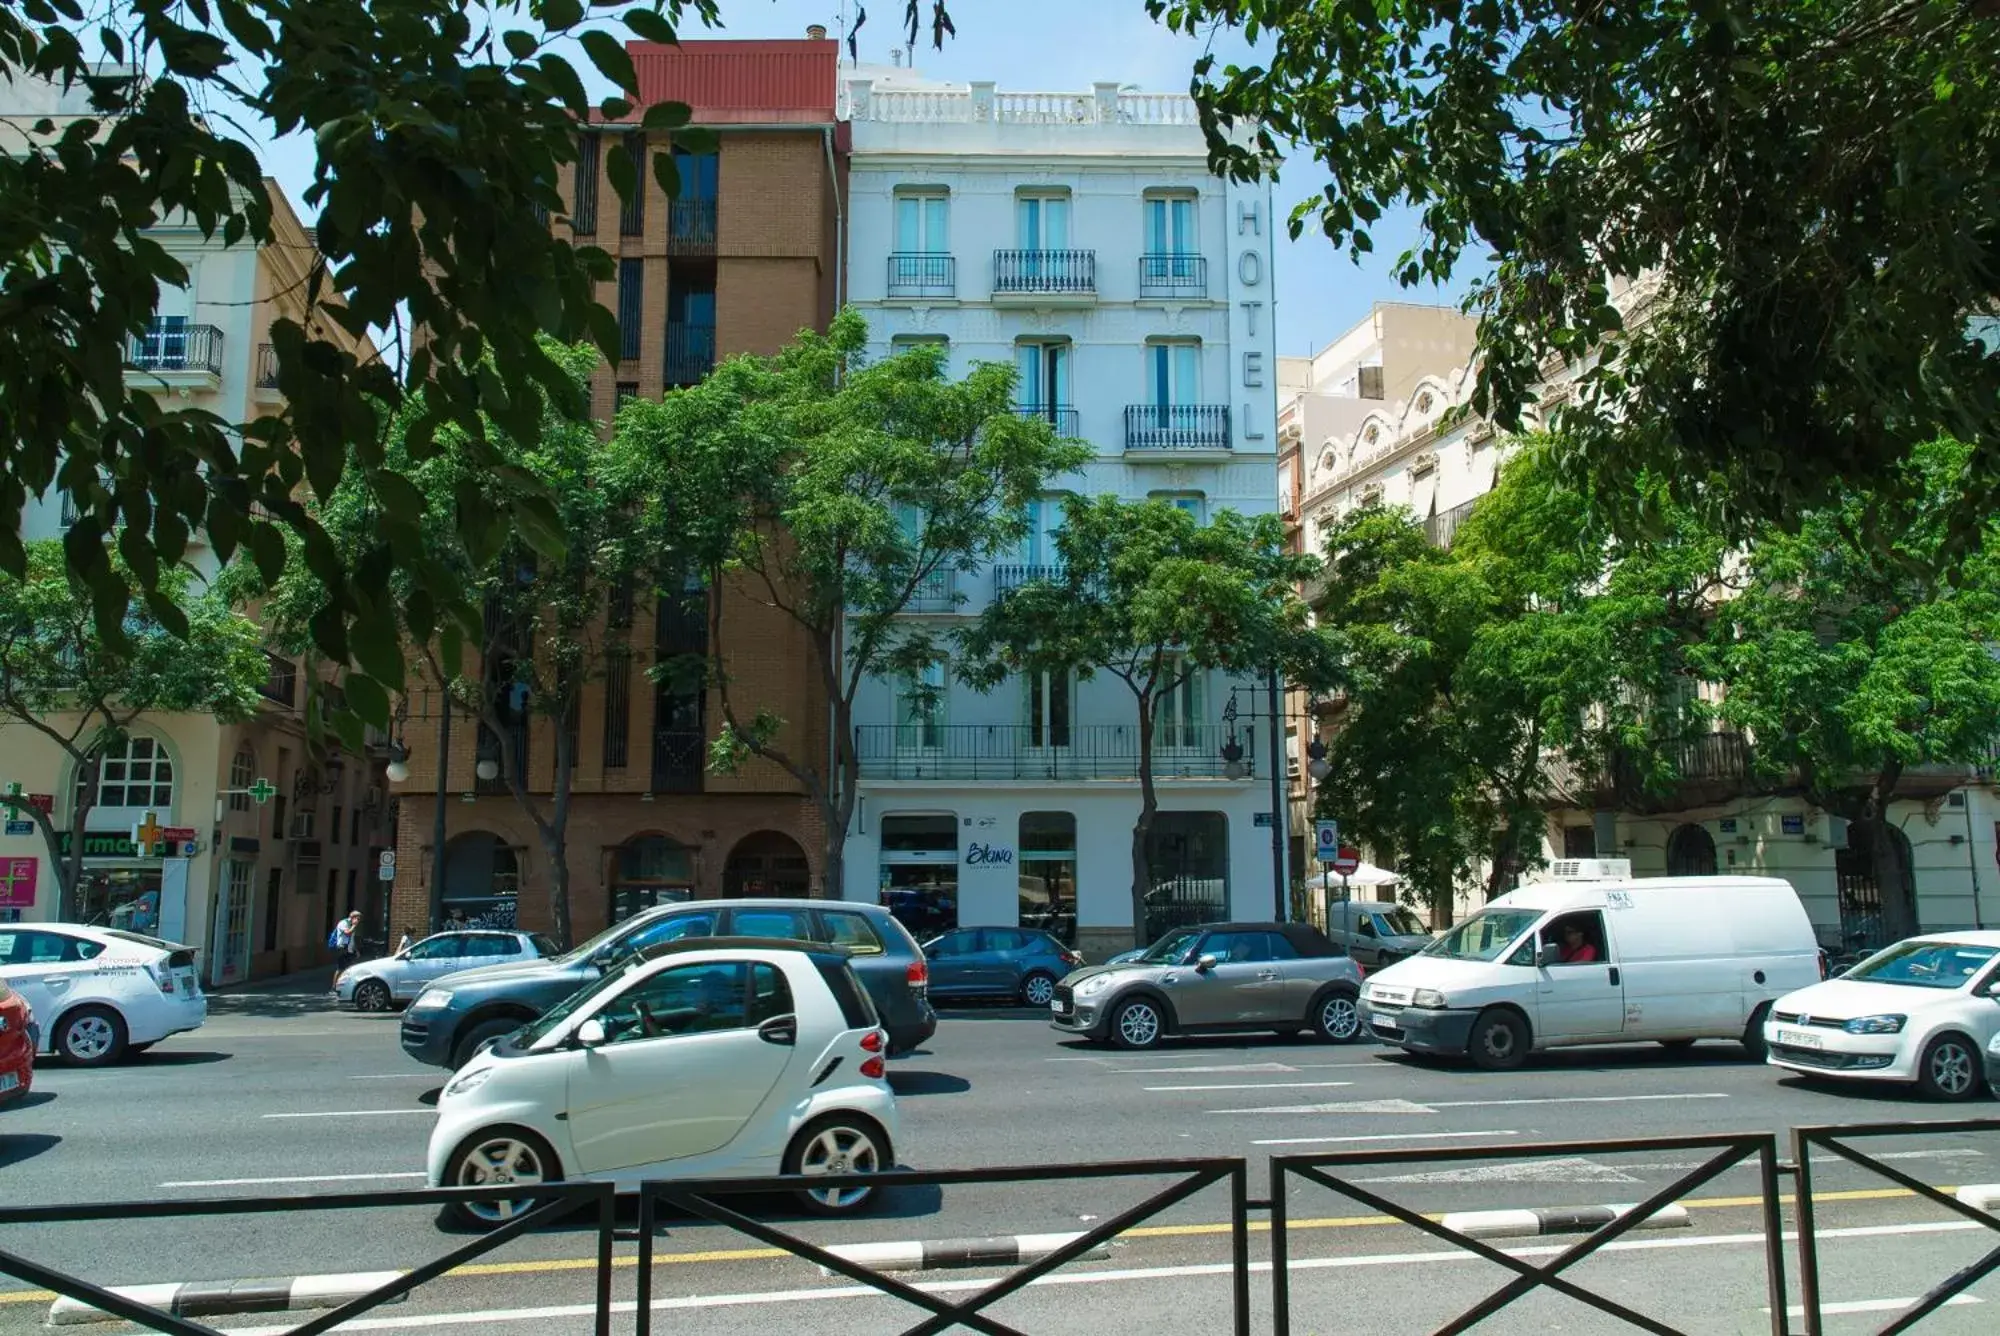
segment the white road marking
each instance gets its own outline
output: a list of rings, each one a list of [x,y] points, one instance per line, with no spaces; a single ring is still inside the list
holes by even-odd
[[[1905,1298],[1823,1303],[1820,1309],[1822,1316],[1899,1311],[1915,1306],[1918,1298]],[[1978,1304],[1984,1302],[1975,1296],[1960,1294],[1947,1300],[1945,1306],[1956,1306]],[[1790,1317],[1804,1318],[1804,1306],[1790,1306],[1787,1311]],[[1759,1310],[1767,1314],[1771,1310],[1767,1307]]]
[[[1641,1180],[1616,1168],[1582,1157],[1571,1157],[1476,1166],[1455,1169],[1358,1179],[1361,1183],[1536,1183],[1633,1184]]]
[[[422,1179],[427,1175],[422,1171],[396,1173],[371,1173],[336,1175],[319,1175],[174,1181],[158,1184],[162,1188],[197,1188],[289,1184],[355,1182],[393,1180]]]
[[[346,1078],[352,1080],[368,1080],[437,1079],[439,1072],[438,1068],[422,1071],[365,1075],[353,1075]]]
[[[1300,1082],[1176,1085],[1143,1087],[1147,1093],[1251,1090],[1271,1090],[1344,1087],[1353,1085],[1352,1081],[1306,1081]]]
[[[1399,1099],[1289,1106],[1277,1106],[1207,1111],[1212,1114],[1306,1114],[1359,1113],[1430,1114],[1442,1109],[1560,1104],[1592,1104],[1729,1098],[1723,1093],[1672,1094],[1582,1097],[1531,1097],[1489,1100],[1415,1102]]]
[[[1445,1131],[1417,1133],[1276,1139],[1254,1141],[1252,1145],[1265,1146],[1403,1141],[1423,1141],[1488,1137],[1517,1136],[1519,1132],[1512,1130],[1494,1130],[1490,1131]]]
[[[354,1319],[339,1326],[341,1332],[404,1330],[592,1317],[596,1309],[587,1303],[574,1305]],[[653,1311],[751,1306],[885,1296],[864,1285],[712,1295],[689,1295],[654,1300]],[[1037,1278],[1030,1287],[1178,1279],[1228,1275],[1232,1269],[1228,1262],[1054,1274]],[[1337,1270],[1393,1266],[1428,1266],[1442,1262],[1475,1262],[1484,1260],[1467,1251],[1432,1251],[1291,1260],[1290,1271]],[[1759,1233],[1617,1240],[1597,1250],[1601,1253],[1637,1252],[1660,1249],[1723,1246],[1764,1246],[1764,1234]],[[1908,1235],[1984,1229],[1978,1222],[1962,1221],[1866,1227],[1821,1231],[1820,1238]],[[989,1278],[918,1283],[915,1288],[934,1293],[969,1292],[991,1287]],[[1574,1247],[1574,1240],[1557,1244],[1502,1248],[1510,1255],[1525,1259],[1558,1256]],[[288,1336],[290,1324],[228,1329],[230,1336]],[[610,1306],[614,1316],[635,1312],[636,1304],[622,1300]],[[1269,1274],[1271,1262],[1252,1261],[1252,1273]],[[1795,1241],[1797,1235],[1787,1232],[1786,1241]]]
[[[1115,1069],[1121,1074],[1291,1074],[1298,1072],[1296,1067],[1274,1062],[1261,1063],[1135,1068]]]
[[[395,1109],[391,1110],[361,1110],[275,1113],[260,1115],[264,1120],[279,1120],[390,1116],[435,1116],[435,1109]]]

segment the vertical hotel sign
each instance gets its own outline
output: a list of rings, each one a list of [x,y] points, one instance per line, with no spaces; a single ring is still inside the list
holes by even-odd
[[[1253,450],[1269,450],[1268,435],[1274,424],[1275,400],[1272,378],[1275,360],[1274,316],[1269,245],[1271,226],[1268,193],[1255,184],[1232,186],[1225,201],[1229,216],[1229,272],[1232,291],[1230,317],[1232,364],[1230,374],[1237,440]]]

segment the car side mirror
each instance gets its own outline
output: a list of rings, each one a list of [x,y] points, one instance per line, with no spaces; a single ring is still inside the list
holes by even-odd
[[[1542,945],[1537,955],[1537,962],[1540,967],[1545,968],[1561,963],[1561,948],[1553,945]]]
[[[1214,970],[1218,963],[1217,957],[1211,954],[1205,954],[1200,956],[1196,964],[1197,972],[1205,973]]]
[[[601,1021],[593,1017],[582,1022],[574,1033],[577,1044],[587,1049],[603,1046],[607,1041],[607,1034]]]

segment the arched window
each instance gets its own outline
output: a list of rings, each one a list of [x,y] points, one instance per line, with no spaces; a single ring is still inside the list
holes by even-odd
[[[163,744],[150,737],[132,735],[103,748],[95,806],[105,808],[155,809],[166,813],[173,805],[174,775],[172,762]],[[78,779],[78,796],[82,797],[84,777],[80,772]]]
[[[663,835],[653,834],[633,837],[617,849],[611,891],[611,922],[618,922],[654,905],[690,899],[693,893],[693,850]]]
[[[445,910],[448,927],[473,926],[500,929],[514,928],[516,921],[516,904],[520,887],[520,867],[517,852],[490,831],[471,831],[455,836],[447,843],[441,901]]]
[[[1712,838],[1703,826],[1691,823],[1678,826],[1670,836],[1667,848],[1667,870],[1669,876],[1711,876],[1717,873],[1717,852]]]
[[[232,759],[229,778],[229,810],[236,812],[250,812],[252,805],[250,797],[246,791],[254,781],[256,764],[254,750],[246,743],[238,749]]]
[[[731,850],[724,869],[724,895],[731,898],[760,897],[803,898],[810,895],[810,864],[807,856],[796,840],[782,832],[762,831],[746,836]]]

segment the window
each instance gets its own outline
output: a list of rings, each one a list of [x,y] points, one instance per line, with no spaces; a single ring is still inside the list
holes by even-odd
[[[748,1024],[756,1027],[779,1017],[795,1014],[796,1008],[788,982],[782,972],[775,966],[763,962],[751,966],[751,991],[749,1005]]]
[[[1229,822],[1222,812],[1166,810],[1157,815],[1147,841],[1148,888],[1146,899],[1145,940],[1154,941],[1173,929],[1214,922],[1228,916]]]
[[[949,337],[941,334],[901,334],[891,337],[891,355],[899,355],[918,347],[934,347],[938,349],[944,366],[949,367]]]
[[[858,954],[882,954],[885,948],[875,928],[863,914],[847,911],[820,910],[820,919],[825,928],[824,939]]]
[[[942,747],[946,697],[943,664],[932,664],[923,669],[920,677],[900,679],[895,717],[897,724],[897,744],[899,748],[934,750]]]
[[[934,959],[946,959],[975,954],[979,948],[978,932],[974,930],[963,930],[945,934],[927,945],[924,952]]]
[[[640,397],[640,386],[638,382],[630,381],[621,381],[615,383],[614,392],[614,413],[621,409],[627,401]]]
[[[1064,524],[1066,495],[1052,494],[1037,498],[1028,504],[1028,531],[1023,537],[1017,550],[1017,560],[1024,566],[1053,569],[1061,564],[1058,540]]]
[[[256,761],[252,748],[246,745],[237,749],[232,760],[229,778],[229,787],[231,791],[228,802],[229,810],[235,812],[249,812],[252,807],[252,800],[246,791],[254,782]]]
[[[739,909],[731,911],[731,934],[739,936],[809,941],[817,937],[811,911],[778,909]]]
[[[102,752],[96,806],[111,808],[154,808],[164,812],[172,807],[174,788],[173,766],[163,745],[149,737],[129,736],[122,741],[109,744]]]
[[[636,359],[641,355],[641,325],[643,313],[644,260],[636,258],[620,259],[617,293],[621,359],[628,361]]]
[[[1149,492],[1149,499],[1163,501],[1188,514],[1199,524],[1205,520],[1205,496],[1199,492]]]
[[[1051,415],[1057,410],[1069,407],[1071,400],[1071,381],[1070,374],[1071,344],[1066,340],[1056,341],[1024,341],[1016,345],[1017,382],[1016,395],[1019,406],[1025,410],[1038,410]]]
[[[623,201],[620,217],[620,233],[624,236],[640,236],[644,234],[645,196],[651,174],[648,161],[645,135],[641,132],[627,132],[622,136],[621,143],[633,168],[635,177],[631,198]]]
[[[90,960],[103,952],[103,944],[45,931],[17,930],[12,932],[0,931],[0,962],[16,965],[71,963]]]
[[[279,948],[280,910],[283,876],[283,868],[273,868],[269,870],[265,891],[262,949],[268,952]]]
[[[1582,911],[1561,916],[1544,927],[1540,934],[1542,948],[1558,950],[1558,966],[1574,966],[1604,963],[1610,959],[1602,915],[1596,911]]]
[[[608,648],[606,655],[605,695],[603,736],[603,763],[606,769],[624,769],[628,763],[630,722],[631,656],[629,648],[619,645]],[[630,625],[629,599],[624,624]]]
[[[1144,244],[1147,255],[1162,259],[1161,277],[1177,277],[1192,271],[1187,260],[1198,254],[1197,219],[1197,197],[1191,194],[1161,195],[1148,196],[1144,202],[1145,231]],[[1179,262],[1179,268],[1172,267],[1175,261]]]
[[[627,990],[596,1014],[611,1044],[745,1028],[748,1023],[744,964],[737,962],[716,962],[668,968]]]
[[[717,198],[719,178],[719,156],[714,153],[691,153],[677,149],[673,153],[680,199],[713,201]]]
[[[1201,954],[1214,956],[1219,963],[1263,963],[1295,959],[1297,954],[1288,941],[1278,934],[1259,931],[1211,933],[1201,944]]]
[[[667,916],[643,927],[618,944],[620,958],[660,944],[696,937],[714,936],[716,916],[713,912],[694,912]]]
[[[1067,250],[1070,245],[1070,198],[1067,192],[1057,193],[1025,193],[1018,196],[1016,203],[1017,229],[1017,244],[1023,251],[1038,252]]]
[[[1200,402],[1200,363],[1201,345],[1194,341],[1155,341],[1146,347],[1148,403],[1162,407],[1195,405]]]
[[[349,843],[351,847],[358,847],[361,823],[362,811],[359,807],[350,811],[349,832]]]
[[[481,958],[499,958],[519,954],[520,948],[517,940],[513,937],[497,934],[479,934],[468,938],[468,955]]]
[[[333,804],[331,810],[329,828],[329,842],[338,843],[341,833],[342,827],[343,807],[339,804]]]
[[[579,135],[578,156],[574,169],[574,186],[571,216],[572,232],[578,236],[594,236],[597,231],[598,196],[601,150],[601,136],[593,131]]]
[[[358,869],[350,868],[346,874],[345,909],[350,912],[357,908]]]
[[[1017,827],[1020,868],[1018,880],[1018,922],[1024,927],[1045,931],[1067,945],[1074,945],[1076,919],[1076,823],[1073,813],[1062,811],[1024,812]]]
[[[1036,748],[1061,748],[1071,746],[1071,727],[1074,714],[1074,686],[1068,672],[1043,672],[1028,673],[1023,680],[1026,739],[1028,746]]]
[[[1169,656],[1161,672],[1161,681],[1174,683],[1156,697],[1155,716],[1155,744],[1164,748],[1191,748],[1199,746],[1203,717],[1204,675],[1203,669],[1189,666],[1181,655]]]
[[[898,191],[895,197],[895,250],[907,254],[945,254],[949,252],[948,229],[949,195],[941,191],[921,193]]]
[[[412,960],[433,960],[456,959],[466,955],[467,936],[460,934],[446,933],[429,938],[411,947],[408,958]]]

